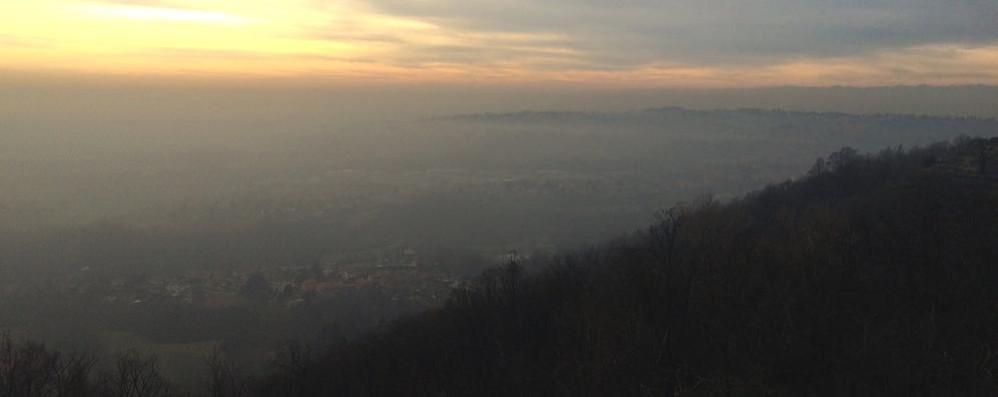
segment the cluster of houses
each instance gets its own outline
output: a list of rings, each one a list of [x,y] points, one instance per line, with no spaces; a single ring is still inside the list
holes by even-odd
[[[215,308],[240,305],[253,302],[295,306],[308,304],[310,301],[363,291],[380,293],[394,301],[406,301],[422,304],[432,304],[446,297],[451,289],[461,287],[464,281],[435,267],[422,265],[418,251],[404,246],[396,245],[366,251],[323,258],[310,266],[279,266],[249,270],[199,270],[173,276],[125,275],[105,280],[80,282],[73,286],[78,293],[98,296],[110,303],[143,304],[157,302],[169,302],[199,305]],[[80,269],[84,273],[90,269]]]

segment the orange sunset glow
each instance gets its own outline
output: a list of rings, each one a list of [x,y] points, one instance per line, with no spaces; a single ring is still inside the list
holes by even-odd
[[[500,26],[477,26],[470,11],[466,21],[430,12],[447,6],[446,1],[424,1],[400,11],[373,1],[188,1],[117,1],[41,0],[33,1],[0,1],[0,69],[35,72],[242,77],[318,77],[362,81],[480,82],[489,83],[550,81],[587,84],[719,87],[786,85],[985,84],[998,83],[998,43],[987,40],[965,43],[947,37],[823,54],[780,49],[774,54],[754,54],[752,44],[723,48],[723,36],[715,42],[683,42],[676,36],[614,36],[613,26],[593,28],[589,20],[571,21],[559,28],[557,19],[549,25],[507,23]],[[640,56],[618,57],[614,50],[629,45]],[[686,48],[703,48],[711,52],[704,55]],[[548,10],[538,9],[540,21]]]
[[[0,0],[0,397],[161,397],[886,396],[998,396],[998,6],[995,0]]]

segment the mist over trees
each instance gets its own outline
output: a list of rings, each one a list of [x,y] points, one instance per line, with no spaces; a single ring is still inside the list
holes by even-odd
[[[998,395],[996,259],[998,243],[998,0],[793,1],[698,3],[685,1],[317,0],[283,2],[268,0],[0,0],[0,397],[609,396]]]
[[[153,390],[181,394],[209,389],[206,373],[220,396],[235,390],[243,394],[275,387],[283,393],[308,394],[327,362],[329,348],[356,351],[369,331],[391,336],[399,318],[464,302],[469,312],[510,300],[501,317],[525,327],[547,327],[544,311],[520,318],[533,298],[509,292],[532,289],[566,258],[560,255],[641,229],[655,216],[685,221],[700,208],[732,208],[757,199],[719,205],[771,183],[810,175],[802,184],[871,162],[907,171],[908,159],[942,148],[909,150],[963,134],[988,137],[998,133],[998,122],[985,118],[755,110],[697,110],[672,107],[623,112],[546,112],[477,113],[372,125],[322,126],[280,134],[281,121],[228,123],[200,114],[164,130],[143,130],[143,118],[60,125],[44,134],[29,134],[15,117],[2,132],[12,137],[0,149],[0,160],[11,167],[0,178],[0,327],[25,346],[45,346],[44,353],[85,351],[99,363],[90,373],[90,391],[110,386],[115,376],[142,379]],[[962,142],[957,147],[971,147],[963,163],[946,163],[961,175],[988,175],[995,166],[991,146]],[[518,348],[503,341],[528,331],[512,330],[489,341],[503,352]],[[486,271],[479,283],[468,283],[489,266],[513,259],[520,267]],[[678,223],[661,231],[666,241],[685,241]],[[761,253],[729,253],[729,241],[711,249],[750,261]],[[694,202],[708,194],[712,201],[661,213],[678,202]],[[111,367],[121,358],[137,371],[125,375]],[[834,196],[853,187],[831,184],[820,193]],[[439,332],[452,332],[452,313],[444,315]],[[716,232],[756,233],[725,224]],[[609,308],[584,320],[614,318]],[[585,287],[600,292],[608,288],[586,278]],[[640,236],[620,240],[643,248]],[[683,378],[683,384],[702,382],[699,375]],[[588,340],[616,335],[603,329]],[[734,212],[733,218],[755,219],[746,212]],[[874,160],[864,156],[890,148]],[[469,322],[484,314],[466,313]],[[837,152],[816,164],[814,158]],[[599,279],[617,280],[600,272]]]
[[[990,395],[996,393],[993,350],[998,332],[993,313],[998,298],[991,287],[998,279],[994,238],[998,233],[998,175],[992,170],[981,172],[975,165],[998,141],[965,140],[908,151],[889,150],[867,157],[846,148],[817,163],[805,179],[777,184],[727,204],[705,198],[664,211],[650,228],[599,247],[541,262],[513,263],[483,274],[470,288],[455,291],[445,306],[401,321],[361,342],[334,347],[309,363],[305,378],[270,377],[261,394],[293,389],[296,395],[853,395]]]
[[[25,131],[0,148],[0,157],[11,165],[0,179],[0,236],[0,259],[41,269],[118,268],[155,270],[228,266],[270,266],[278,262],[308,264],[331,251],[359,250],[398,241],[424,249],[475,247],[478,253],[587,245],[640,226],[658,209],[708,193],[726,199],[805,173],[813,159],[848,145],[866,153],[889,147],[913,147],[962,135],[993,136],[998,126],[992,119],[750,110],[696,110],[660,108],[631,112],[526,112],[481,114],[283,134],[273,120],[255,127],[223,122],[170,126],[176,130],[129,135],[115,125],[67,127],[49,132],[57,141]],[[31,250],[29,246],[46,246],[45,251]]]
[[[992,240],[998,233],[998,169],[979,166],[994,161],[998,139],[964,139],[910,150],[889,149],[867,156],[847,147],[813,163],[806,177],[773,185],[725,203],[707,196],[660,212],[651,226],[596,247],[546,258],[510,256],[508,264],[485,271],[470,284],[453,289],[444,305],[397,320],[366,337],[349,340],[325,337],[321,345],[290,343],[274,355],[262,377],[246,373],[218,349],[204,356],[205,382],[199,393],[212,396],[443,395],[991,395],[996,391],[992,350],[998,330],[992,314],[998,298],[991,287],[998,279],[993,263],[998,251]],[[156,359],[131,352],[116,356],[110,373],[94,374],[96,359],[86,355],[61,355],[35,343],[16,345],[7,336],[0,345],[0,385],[27,396],[98,395],[169,396],[170,387],[158,376]],[[59,390],[86,390],[80,394],[60,394]]]

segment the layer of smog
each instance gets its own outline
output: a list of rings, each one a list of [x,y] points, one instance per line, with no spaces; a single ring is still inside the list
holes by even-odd
[[[0,329],[66,350],[83,350],[106,356],[129,349],[156,355],[166,378],[186,389],[198,389],[205,355],[222,348],[249,373],[263,373],[286,340],[298,340],[318,346],[379,330],[398,317],[442,305],[455,289],[465,288],[483,270],[512,260],[538,262],[645,229],[659,212],[684,202],[736,199],[766,186],[803,177],[818,159],[848,146],[861,155],[906,150],[965,137],[998,136],[993,110],[972,107],[933,108],[940,96],[973,103],[998,91],[984,88],[784,89],[703,92],[661,91],[629,93],[555,91],[547,97],[500,91],[473,98],[462,90],[373,89],[335,91],[132,88],[54,92],[48,86],[10,88],[20,99],[3,104],[0,188]],[[421,94],[438,102],[406,106]]]

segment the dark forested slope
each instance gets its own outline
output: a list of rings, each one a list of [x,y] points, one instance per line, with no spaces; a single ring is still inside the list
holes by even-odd
[[[860,156],[847,148],[817,163],[808,175],[725,204],[706,199],[662,212],[653,227],[597,249],[557,258],[527,260],[485,273],[472,287],[455,292],[445,307],[404,320],[360,342],[347,343],[320,353],[289,355],[258,391],[266,395],[431,395],[435,396],[536,395],[992,395],[997,393],[998,293],[998,140],[965,140],[906,152],[886,151],[874,156]]]

